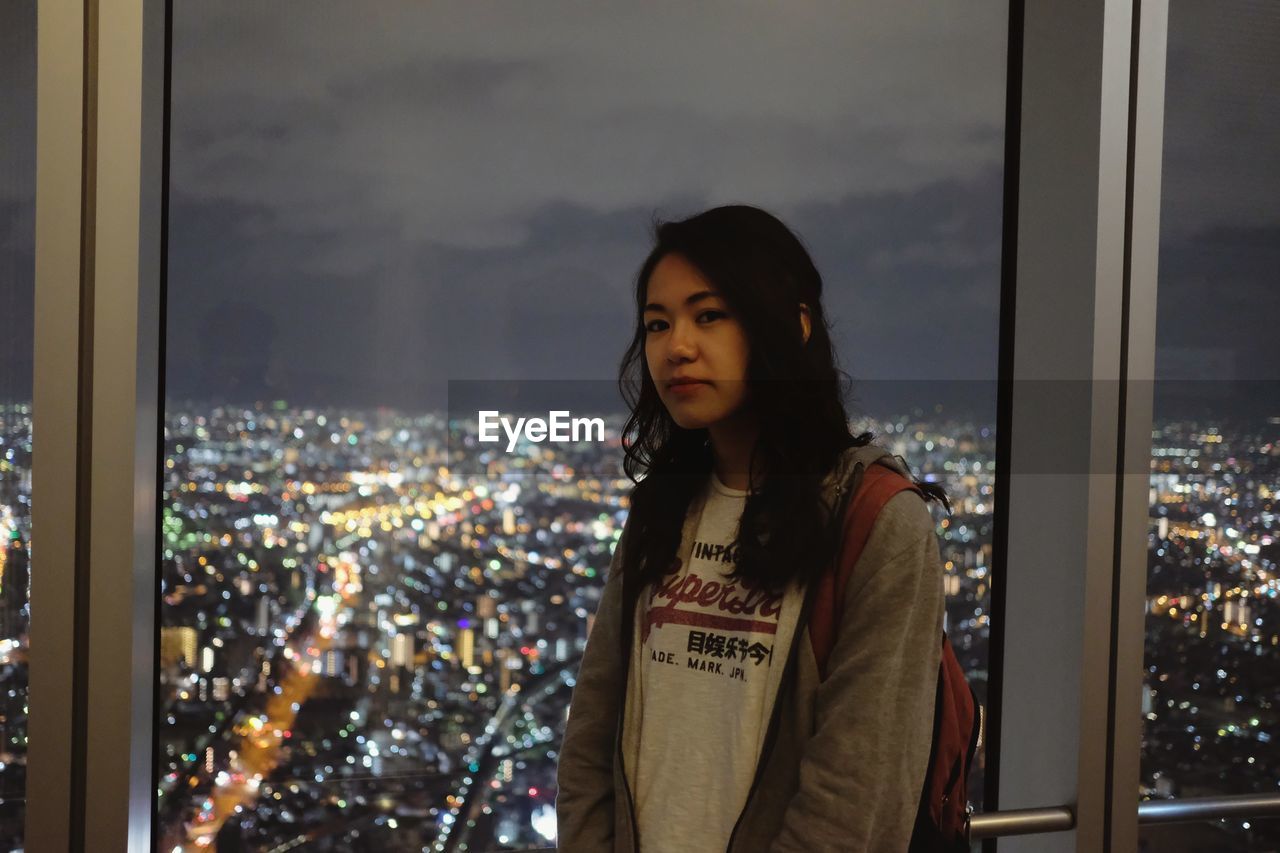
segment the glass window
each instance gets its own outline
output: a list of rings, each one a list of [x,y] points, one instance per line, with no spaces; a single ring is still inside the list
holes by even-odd
[[[1147,799],[1280,792],[1280,527],[1280,387],[1273,344],[1280,307],[1280,206],[1275,192],[1280,149],[1280,67],[1274,59],[1280,40],[1280,6],[1263,2],[1196,3],[1180,0],[1170,6],[1163,167],[1155,404],[1143,706],[1142,798]],[[1232,819],[1197,825],[1142,828],[1144,849],[1167,851],[1276,849],[1280,844],[1280,821]]]
[[[254,849],[284,849],[302,839],[383,850],[524,848],[555,843],[555,765],[572,685],[610,556],[627,512],[618,437],[625,415],[613,372],[634,328],[631,289],[655,217],[678,218],[718,204],[744,200],[776,213],[802,236],[819,266],[840,361],[855,381],[852,415],[924,477],[944,484],[955,511],[941,526],[951,642],[986,699],[1008,4],[929,4],[918,14],[882,4],[465,4],[459,5],[234,3],[174,5],[160,685],[158,834],[161,850],[193,849],[237,836]],[[479,409],[565,404],[606,416],[604,442],[518,443],[512,453],[478,448]],[[981,759],[970,793],[981,805]]]
[[[25,814],[28,699],[27,650],[30,613],[32,409],[34,308],[34,247],[36,100],[36,3],[0,3],[0,311],[3,315],[3,330],[0,334],[0,847],[7,850],[23,847]]]

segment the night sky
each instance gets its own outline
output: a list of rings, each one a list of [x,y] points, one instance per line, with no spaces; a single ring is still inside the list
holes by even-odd
[[[996,368],[1007,10],[1002,3],[409,4],[175,3],[167,391],[171,398],[433,408],[469,379],[582,381],[608,395],[632,327],[631,289],[654,215],[672,219],[729,201],[756,204],[776,213],[802,236],[822,271],[841,364],[869,392],[929,381],[993,380]],[[1275,317],[1280,316],[1280,61],[1280,5],[1174,3],[1171,18],[1158,322],[1162,372],[1192,377],[1278,378]],[[34,170],[34,1],[0,6],[0,143],[0,298],[8,316],[0,396],[20,395],[29,381]]]

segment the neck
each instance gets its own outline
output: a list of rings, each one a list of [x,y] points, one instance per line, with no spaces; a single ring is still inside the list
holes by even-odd
[[[760,487],[761,473],[757,469],[754,487],[748,485],[748,467],[752,450],[755,446],[759,433],[758,423],[744,418],[716,423],[708,428],[713,456],[713,465],[717,477],[729,488],[751,491]]]

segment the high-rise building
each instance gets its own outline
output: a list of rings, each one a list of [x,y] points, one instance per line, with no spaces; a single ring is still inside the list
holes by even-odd
[[[361,657],[350,653],[347,657],[347,665],[344,677],[344,680],[349,686],[354,685],[360,681],[361,675],[359,669]]]
[[[258,599],[257,603],[255,628],[258,635],[264,637],[269,633],[271,619],[270,602],[268,597],[264,595]]]
[[[414,644],[412,635],[404,632],[395,634],[392,640],[391,649],[391,665],[397,667],[412,667],[414,654]]]
[[[160,659],[162,667],[175,665],[180,661],[184,661],[188,667],[194,669],[196,664],[198,641],[198,635],[195,629],[187,626],[166,626],[161,628],[160,647]]]
[[[5,550],[0,577],[0,629],[6,638],[17,638],[26,628],[23,611],[28,601],[29,583],[29,554],[18,530],[12,530]]]
[[[463,668],[469,668],[474,665],[474,632],[469,627],[461,630],[459,637],[459,654]]]
[[[501,648],[496,651],[496,656],[498,664],[499,691],[506,692],[509,688],[511,684],[511,678],[510,653],[508,649]]]
[[[327,649],[323,655],[321,671],[324,676],[329,678],[338,677],[343,674],[343,655],[340,649]]]

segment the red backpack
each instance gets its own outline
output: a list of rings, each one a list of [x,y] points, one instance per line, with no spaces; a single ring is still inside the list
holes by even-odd
[[[941,637],[942,653],[937,682],[931,752],[908,853],[967,853],[966,828],[969,813],[967,778],[982,732],[982,708],[968,682],[944,631]],[[924,496],[918,487],[895,470],[881,464],[872,464],[865,469],[844,521],[847,529],[851,525],[836,569],[821,576],[808,625],[821,678],[826,678],[827,664],[838,627],[839,613],[834,602],[841,601],[850,575],[867,540],[880,509],[895,493],[909,488]]]

